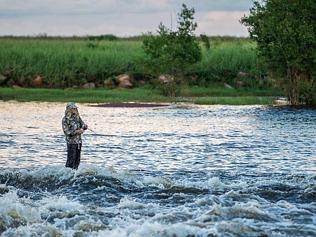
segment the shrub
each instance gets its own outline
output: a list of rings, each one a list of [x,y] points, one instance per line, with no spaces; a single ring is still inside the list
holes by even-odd
[[[178,27],[176,31],[173,31],[169,29],[161,23],[159,26],[157,31],[158,35],[154,35],[150,33],[145,36],[143,42],[143,48],[148,58],[146,63],[152,72],[157,75],[160,74],[170,74],[176,77],[176,81],[182,81],[184,77],[186,69],[189,66],[196,63],[201,60],[201,50],[195,37],[194,32],[198,24],[194,22],[194,16],[195,10],[187,8],[187,6],[183,3],[181,12],[178,16]],[[175,88],[174,84],[169,87]]]

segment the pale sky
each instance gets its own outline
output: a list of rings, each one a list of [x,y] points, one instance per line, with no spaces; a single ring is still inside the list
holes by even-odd
[[[194,7],[196,11],[195,20],[199,24],[195,34],[243,36],[249,36],[246,28],[239,23],[239,19],[247,13],[252,5],[252,0],[141,0],[0,0],[0,35],[34,35],[46,33],[48,35],[61,36],[113,34],[119,36],[130,36],[139,35],[150,31],[155,32],[160,22],[163,22],[166,26],[170,28],[173,21],[173,29],[176,26],[177,14],[181,8],[181,3],[186,3],[188,7]]]

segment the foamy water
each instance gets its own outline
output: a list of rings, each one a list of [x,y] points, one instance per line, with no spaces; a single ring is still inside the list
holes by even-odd
[[[136,237],[161,236],[165,237],[212,236],[316,236],[316,110],[292,109],[258,106],[205,106],[153,108],[99,108],[80,105],[79,110],[83,119],[97,134],[88,131],[84,136],[81,164],[78,171],[65,168],[66,148],[61,128],[61,121],[65,105],[60,103],[30,103],[0,102],[0,236],[93,236]]]

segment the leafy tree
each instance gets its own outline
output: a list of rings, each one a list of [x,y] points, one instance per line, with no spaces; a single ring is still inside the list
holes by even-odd
[[[315,81],[316,67],[316,0],[264,0],[254,2],[254,6],[250,10],[250,15],[242,18],[241,22],[248,27],[251,38],[257,41],[259,53],[265,60],[270,69],[274,74],[283,78],[286,86],[289,99],[292,105],[296,105],[301,103],[312,104],[316,104],[316,85]]]
[[[155,74],[159,74],[164,73],[173,75],[178,81],[182,80],[186,68],[191,65],[201,60],[201,50],[194,34],[195,29],[197,28],[197,24],[194,20],[194,16],[195,10],[192,8],[190,9],[183,3],[181,13],[178,14],[178,26],[176,32],[169,29],[161,23],[160,24],[157,31],[157,35],[150,33],[145,36],[143,42],[143,48],[148,57],[148,61],[147,62],[151,71]]]

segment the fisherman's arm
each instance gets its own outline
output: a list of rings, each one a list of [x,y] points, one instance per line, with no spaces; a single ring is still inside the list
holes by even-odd
[[[72,127],[72,126],[67,123],[66,119],[63,119],[62,123],[62,127],[64,132],[66,136],[73,136],[79,133],[80,134],[84,131],[80,131],[80,129],[77,129],[77,130]]]
[[[84,130],[87,130],[88,129],[88,125],[84,123],[82,119],[80,118],[82,117],[79,117],[80,121],[81,128]]]

